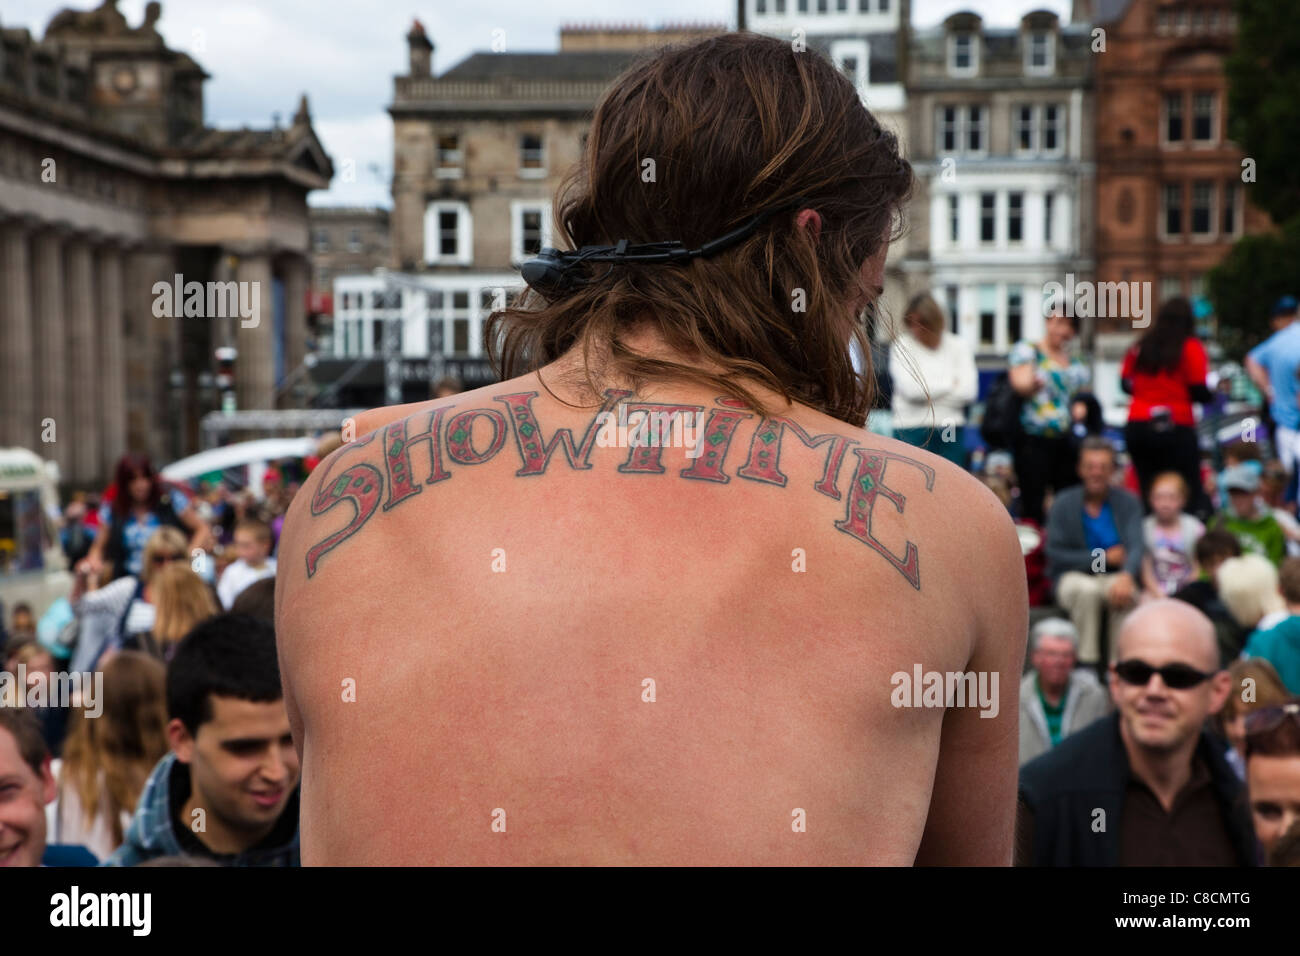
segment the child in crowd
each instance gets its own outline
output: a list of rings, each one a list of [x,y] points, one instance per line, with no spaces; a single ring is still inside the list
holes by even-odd
[[[1281,525],[1257,497],[1260,483],[1259,472],[1246,464],[1239,464],[1225,470],[1220,484],[1229,496],[1229,508],[1214,519],[1213,526],[1227,530],[1236,535],[1244,553],[1254,553],[1266,558],[1275,565],[1279,565],[1286,555],[1286,537]]]
[[[1185,481],[1178,472],[1164,472],[1152,481],[1149,500],[1152,513],[1143,520],[1145,550],[1142,572],[1144,595],[1149,599],[1169,597],[1195,578],[1195,545],[1205,531],[1204,524],[1184,511],[1190,493]]]
[[[238,559],[226,568],[221,577],[217,590],[222,607],[228,610],[238,595],[249,585],[260,579],[272,576],[276,573],[276,562],[270,555],[272,547],[272,536],[270,527],[258,518],[243,518],[235,527],[234,544]]]

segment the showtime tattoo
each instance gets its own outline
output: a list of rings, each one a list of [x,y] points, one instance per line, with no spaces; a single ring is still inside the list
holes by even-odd
[[[455,405],[431,409],[422,422],[412,418],[395,422],[354,442],[330,464],[309,504],[312,516],[320,517],[346,501],[354,511],[348,523],[311,546],[306,555],[307,576],[313,577],[323,556],[356,534],[381,507],[386,512],[421,494],[425,487],[453,478],[448,462],[468,467],[488,462],[502,452],[510,435],[520,462],[516,477],[544,476],[561,450],[570,471],[589,470],[602,419],[633,393],[609,388],[602,405],[577,441],[570,428],[557,428],[547,437],[532,407],[535,391],[492,396],[502,409],[483,407],[457,411]],[[787,434],[810,451],[825,447],[824,467],[813,489],[833,501],[844,500],[837,480],[850,450],[854,459],[844,517],[833,526],[876,551],[918,591],[921,587],[919,550],[908,540],[901,555],[894,553],[872,534],[873,509],[882,497],[902,515],[907,498],[885,483],[886,469],[891,461],[920,471],[927,491],[933,491],[935,472],[929,465],[908,456],[863,446],[858,440],[834,433],[812,435],[792,419],[777,415],[760,419],[735,477],[785,488],[789,479],[781,469],[781,453]],[[733,477],[724,470],[738,427],[757,416],[735,399],[718,397],[698,438],[704,447],[689,467],[678,470],[681,478],[725,484]],[[664,474],[663,444],[635,445],[616,470],[623,474]],[[640,402],[627,404],[627,412],[655,413],[661,421],[704,412],[702,406]],[[347,453],[377,441],[382,452],[382,468],[363,462],[344,465]]]

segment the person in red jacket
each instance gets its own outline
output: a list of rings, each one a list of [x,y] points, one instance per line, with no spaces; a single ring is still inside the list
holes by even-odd
[[[1194,334],[1192,309],[1189,300],[1179,297],[1165,302],[1153,325],[1126,354],[1121,371],[1121,387],[1133,397],[1125,433],[1129,453],[1139,479],[1142,501],[1148,502],[1151,484],[1158,473],[1173,470],[1182,475],[1190,491],[1188,511],[1204,518],[1213,510],[1200,478],[1200,457],[1192,404],[1212,401],[1212,395],[1206,385],[1208,361],[1204,347]]]

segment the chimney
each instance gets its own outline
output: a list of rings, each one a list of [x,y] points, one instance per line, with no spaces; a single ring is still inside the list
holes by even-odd
[[[427,78],[431,76],[433,44],[428,38],[422,25],[418,19],[413,21],[413,25],[407,36],[409,51],[409,76]]]

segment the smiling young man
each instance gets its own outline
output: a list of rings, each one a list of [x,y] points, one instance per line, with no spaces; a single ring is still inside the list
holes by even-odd
[[[1212,622],[1188,603],[1164,598],[1144,604],[1127,616],[1120,632],[1116,661],[1110,668],[1110,690],[1118,713],[1074,734],[1021,769],[1018,863],[1037,866],[1250,866],[1258,860],[1239,779],[1225,759],[1222,746],[1203,728],[1208,717],[1218,712],[1233,689],[1228,671],[1219,668],[1217,645]]]
[[[872,392],[853,355],[869,353],[859,316],[880,294],[887,243],[911,184],[911,170],[850,83],[825,57],[744,32],[653,53],[613,83],[595,112],[585,156],[561,197],[557,220],[573,247],[681,240],[685,262],[573,264],[574,285],[530,294],[486,327],[507,380],[488,388],[364,416],[354,439],[316,468],[291,507],[281,542],[276,615],[287,701],[303,763],[303,855],[305,864],[531,864],[1010,863],[1017,749],[1016,688],[1024,654],[1027,603],[1023,558],[1007,512],[985,488],[942,458],[863,430]],[[1001,676],[993,706],[896,705],[894,676],[923,672]],[[672,440],[677,428],[646,429],[652,441],[619,448],[599,439],[602,412],[703,422],[703,447]]]
[[[199,856],[230,866],[298,866],[298,796],[299,760],[293,744],[278,672],[274,633],[268,623],[248,616],[227,613],[202,622],[180,643],[167,674],[168,735],[173,751],[152,771],[123,844],[106,865],[133,866],[161,856]]]

